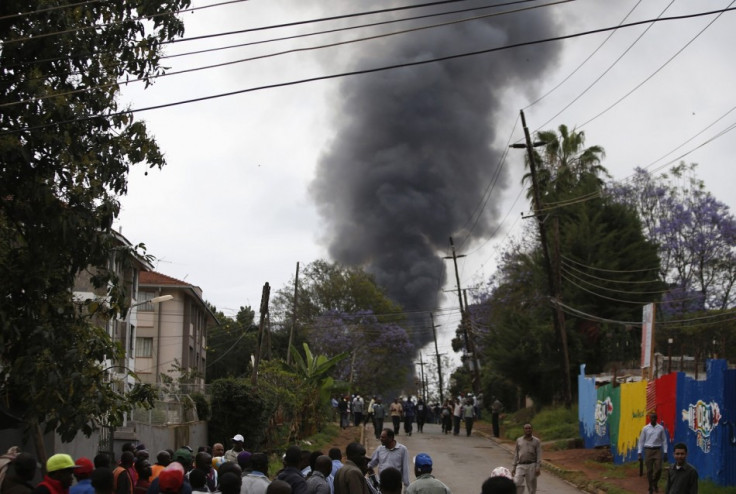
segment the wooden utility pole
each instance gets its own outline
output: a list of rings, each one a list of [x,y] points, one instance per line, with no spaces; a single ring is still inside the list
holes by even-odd
[[[433,332],[435,349],[437,364],[439,383],[439,387],[440,405],[444,404],[443,391],[443,384],[442,369],[441,358],[438,349],[436,327],[434,323],[433,315],[434,314],[430,313],[430,318]]]
[[[419,352],[420,362],[419,360],[420,370],[421,385],[420,389],[422,396],[423,401],[427,401],[426,389],[424,373],[424,368],[425,362],[424,364],[421,352]]]
[[[523,110],[520,113],[525,137],[526,147],[532,180],[534,204],[534,215],[537,220],[540,233],[540,240],[547,269],[549,290],[550,296],[554,299],[551,307],[554,327],[560,339],[562,354],[565,385],[565,404],[567,408],[571,408],[572,400],[571,381],[567,339],[564,314],[559,304],[560,298],[559,286],[555,281],[555,277],[548,247],[546,232],[541,212],[542,208],[541,197],[538,182],[535,158],[531,138],[527,127]]]
[[[458,296],[461,315],[461,326],[463,330],[464,344],[466,352],[466,357],[470,358],[470,364],[473,375],[472,382],[474,395],[478,395],[480,387],[480,381],[475,352],[473,343],[469,338],[468,334],[469,318],[467,312],[467,304],[463,305],[463,301],[462,290],[460,284],[459,273],[457,265],[457,258],[465,255],[457,255],[452,237],[449,238],[452,252],[452,257],[454,265]]]
[[[292,309],[293,311],[292,324],[289,336],[286,359],[287,366],[290,362],[290,353],[293,342],[293,337],[295,330],[297,319],[297,309],[298,289],[299,267],[299,262],[297,262],[294,289],[293,307]]]
[[[270,292],[270,287],[268,282],[266,282],[263,288],[260,309],[260,319],[258,336],[256,349],[256,353],[253,364],[253,370],[251,382],[254,387],[257,383],[257,379],[258,369],[261,357],[261,348],[263,340],[263,336],[265,323],[268,312],[268,308]]]

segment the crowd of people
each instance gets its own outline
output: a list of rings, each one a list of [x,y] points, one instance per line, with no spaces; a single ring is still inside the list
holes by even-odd
[[[443,433],[447,434],[451,432],[455,435],[460,435],[461,426],[464,422],[466,435],[471,436],[474,421],[480,418],[482,403],[482,394],[475,396],[471,393],[446,400],[441,406],[439,403],[427,404],[421,399],[410,396],[394,398],[389,404],[385,404],[380,396],[373,396],[368,402],[359,392],[353,395],[333,396],[332,403],[335,420],[339,420],[342,429],[352,426],[365,426],[372,423],[376,439],[378,439],[385,422],[389,417],[395,434],[399,436],[402,426],[405,434],[411,437],[416,423],[417,432],[422,433],[425,423],[441,424]],[[498,410],[503,408],[499,401],[494,399],[494,418],[498,420]]]

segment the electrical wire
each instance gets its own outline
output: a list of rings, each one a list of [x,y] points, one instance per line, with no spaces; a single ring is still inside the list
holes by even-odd
[[[575,260],[561,254],[561,258],[564,260],[587,269],[601,272],[614,273],[636,273],[658,271],[660,267],[651,268],[647,268],[628,270],[621,270],[609,269],[591,266],[585,264]]]
[[[148,75],[133,79],[124,78],[109,83],[83,87],[68,91],[49,93],[43,96],[36,96],[22,100],[0,104],[0,108],[41,101],[52,98],[64,97],[80,93],[88,93],[96,90],[117,87],[122,84],[128,84],[140,82],[149,82],[161,78],[217,68],[296,53],[318,50],[405,34],[441,27],[519,12],[532,9],[566,3],[575,0],[559,0],[551,3],[509,11],[500,12],[425,26],[348,40],[307,47],[296,48],[234,60],[152,75]],[[42,75],[38,79],[43,80]]]
[[[571,101],[553,116],[537,128],[537,131],[546,126],[581,98],[611,71],[626,54],[644,37],[655,24],[653,23],[648,25],[632,43],[590,84]],[[675,0],[671,0],[669,4],[660,12],[658,18],[662,17],[667,10],[671,7]]]
[[[17,129],[0,132],[0,136],[26,131],[59,126],[69,123],[89,120],[102,117],[109,118],[139,112],[149,111],[216,99],[263,90],[278,88],[358,75],[362,75],[423,65],[491,53],[510,49],[573,38],[594,34],[624,27],[628,27],[655,22],[679,20],[724,13],[735,10],[736,8],[731,7],[717,10],[650,20],[639,21],[615,27],[603,28],[538,40],[515,43],[498,47],[410,62],[321,76],[248,88],[172,102],[105,114],[92,115],[33,126],[27,126]]]

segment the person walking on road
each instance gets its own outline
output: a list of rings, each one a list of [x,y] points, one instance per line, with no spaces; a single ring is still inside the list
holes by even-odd
[[[526,485],[529,494],[535,494],[537,486],[537,478],[541,472],[541,462],[542,456],[541,443],[539,439],[532,435],[533,430],[532,425],[527,423],[523,427],[524,431],[524,435],[516,440],[516,444],[514,456],[512,473],[516,486],[517,494],[523,494]]]
[[[442,432],[447,435],[452,429],[452,420],[454,407],[451,400],[446,400],[442,408],[441,415]]]
[[[647,470],[648,490],[649,494],[653,492],[658,492],[658,485],[661,475],[663,458],[667,457],[667,444],[666,434],[663,426],[657,423],[657,416],[656,412],[651,412],[649,416],[650,421],[641,431],[638,444],[638,458],[642,461],[642,453],[644,453],[643,460]]]
[[[355,427],[361,426],[363,425],[364,399],[357,392],[352,402],[352,408],[354,424]]]
[[[404,414],[404,431],[408,436],[412,435],[414,416],[415,418],[415,408],[410,396],[406,400],[402,405]]]
[[[376,439],[380,439],[380,434],[383,429],[383,426],[386,415],[386,407],[382,404],[382,400],[379,396],[375,401],[372,407],[373,420],[375,436]]]
[[[419,433],[423,433],[424,424],[426,420],[428,412],[428,407],[421,398],[419,398],[416,405],[416,415],[417,429]]]
[[[687,446],[683,443],[679,443],[674,446],[674,458],[675,462],[668,470],[667,475],[666,494],[698,494],[698,472],[693,466],[686,462],[687,456]]]
[[[443,483],[431,474],[433,465],[431,457],[425,453],[420,453],[414,459],[414,472],[417,479],[410,484],[406,490],[406,494],[451,494],[450,489]]]
[[[398,435],[402,416],[403,416],[403,408],[397,396],[391,404],[389,410],[393,425],[393,431],[395,435]]]
[[[454,406],[453,413],[453,435],[457,436],[459,434],[462,417],[462,397],[456,401]]]
[[[493,436],[498,438],[500,434],[499,420],[500,416],[504,409],[502,402],[495,397],[493,397],[493,401],[491,405],[492,418],[492,422]]]
[[[476,414],[475,406],[474,405],[472,399],[468,399],[465,405],[462,410],[462,417],[465,423],[466,434],[468,438],[471,434]]]
[[[388,428],[384,428],[380,436],[381,446],[375,450],[368,464],[368,469],[369,473],[373,473],[374,468],[378,466],[379,472],[386,467],[393,467],[402,472],[402,481],[405,486],[409,486],[409,454],[407,448],[396,441],[393,431]]]

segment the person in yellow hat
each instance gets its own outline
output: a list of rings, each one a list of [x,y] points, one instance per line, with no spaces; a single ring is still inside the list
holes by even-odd
[[[43,480],[38,484],[32,494],[68,494],[69,488],[72,484],[73,480],[73,471],[78,468],[71,456],[64,454],[55,454],[48,459],[46,463],[46,473]]]

